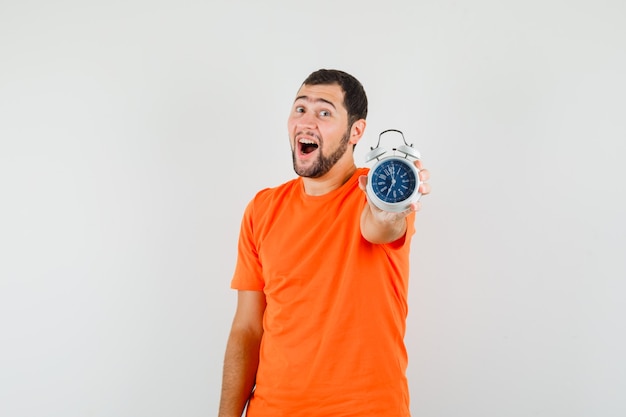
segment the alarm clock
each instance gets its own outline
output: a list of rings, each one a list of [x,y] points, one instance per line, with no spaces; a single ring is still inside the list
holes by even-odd
[[[418,201],[421,196],[419,189],[421,183],[418,170],[415,166],[414,160],[419,160],[421,156],[418,150],[407,144],[402,132],[395,129],[389,129],[380,133],[376,147],[371,147],[371,151],[365,155],[366,163],[376,159],[376,162],[369,171],[366,192],[369,201],[381,210],[391,212],[402,212],[410,208],[411,203]],[[393,153],[389,154],[385,148],[380,147],[381,137],[388,132],[395,132],[401,135],[404,144],[392,149]]]

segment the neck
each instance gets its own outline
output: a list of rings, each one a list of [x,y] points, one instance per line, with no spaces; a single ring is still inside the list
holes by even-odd
[[[335,165],[328,173],[318,178],[311,178],[303,177],[304,190],[307,195],[316,196],[324,195],[337,189],[347,182],[352,176],[356,170],[356,167],[353,162],[349,165],[343,166],[339,166],[340,164]]]

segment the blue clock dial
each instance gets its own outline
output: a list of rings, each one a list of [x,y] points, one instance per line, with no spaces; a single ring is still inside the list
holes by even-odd
[[[389,203],[398,203],[406,200],[414,194],[418,181],[412,168],[408,166],[411,162],[393,158],[389,158],[381,161],[374,169],[371,176],[372,181],[371,184],[372,190],[377,197],[384,202]]]

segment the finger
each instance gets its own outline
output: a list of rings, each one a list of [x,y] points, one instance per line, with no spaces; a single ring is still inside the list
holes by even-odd
[[[407,211],[406,213],[407,215],[411,213],[412,212],[416,212],[420,210],[421,210],[421,202],[417,201],[412,203],[411,203],[410,207]]]
[[[427,183],[422,183],[419,188],[418,190],[422,195],[426,195],[430,193],[431,189],[430,185]]]
[[[421,202],[417,201],[411,203],[410,204],[409,208],[399,214],[403,217],[405,217],[411,214],[411,213],[419,211],[421,208]]]
[[[425,182],[429,180],[430,178],[430,172],[426,169],[421,169],[419,172],[420,181]]]

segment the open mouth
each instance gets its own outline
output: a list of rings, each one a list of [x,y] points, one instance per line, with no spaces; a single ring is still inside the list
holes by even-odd
[[[310,153],[318,149],[319,145],[315,142],[311,140],[302,138],[298,141],[299,145],[300,153],[305,155]]]

